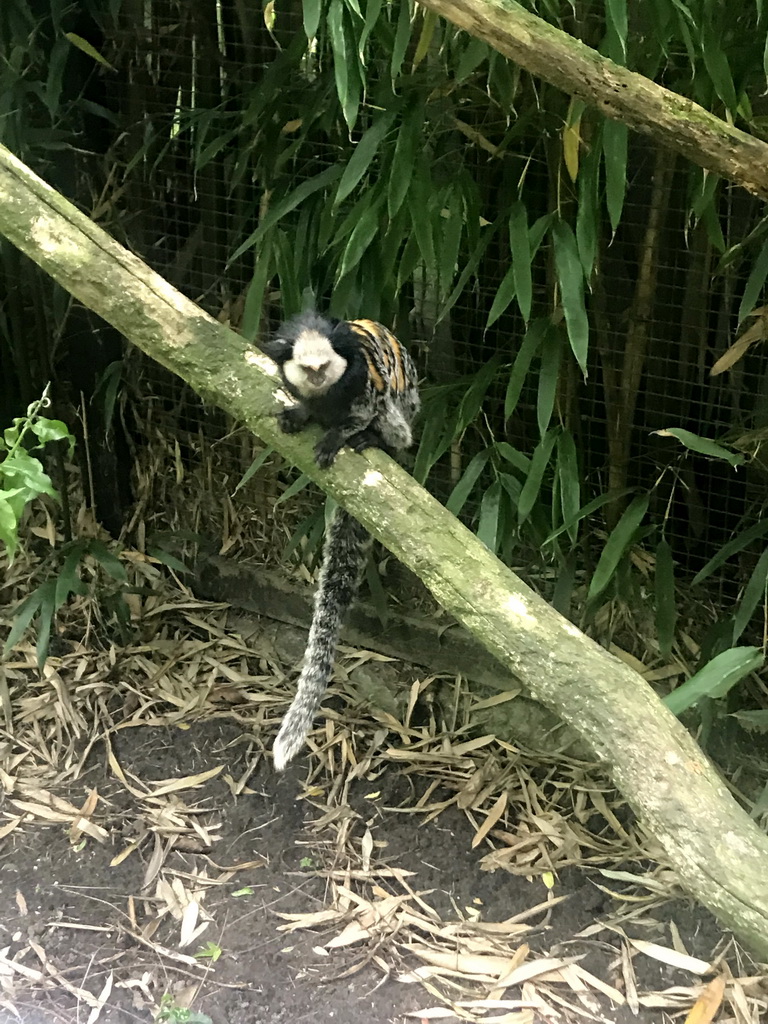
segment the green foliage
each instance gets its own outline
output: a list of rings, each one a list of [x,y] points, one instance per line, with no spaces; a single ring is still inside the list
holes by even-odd
[[[751,317],[754,337],[732,361],[761,358],[760,305],[768,278],[768,223],[759,205],[737,204],[720,179],[678,159],[665,193],[654,170],[654,144],[538,82],[483,44],[407,0],[302,0],[301,8],[272,4],[268,26],[254,16],[248,33],[225,20],[209,25],[214,54],[205,54],[185,17],[130,40],[119,0],[82,4],[105,31],[106,45],[89,50],[63,25],[61,5],[52,2],[47,21],[21,0],[0,6],[0,37],[11,41],[0,74],[0,132],[10,147],[45,172],[57,147],[81,148],[80,117],[87,112],[106,123],[113,115],[81,97],[62,99],[72,56],[92,62],[97,77],[134,62],[137,42],[156,36],[178,58],[159,84],[180,99],[165,123],[136,75],[131,108],[148,111],[141,132],[119,131],[120,194],[145,194],[152,218],[162,218],[169,193],[195,195],[195,217],[207,232],[214,223],[229,255],[225,275],[217,256],[202,256],[209,296],[227,279],[242,281],[244,337],[255,340],[277,317],[293,314],[312,296],[336,316],[367,314],[390,323],[412,350],[428,381],[413,470],[504,559],[553,562],[563,580],[583,582],[593,609],[619,594],[636,546],[650,536],[656,549],[654,588],[656,627],[661,652],[673,650],[686,523],[672,523],[657,464],[746,463],[741,447],[708,439],[709,423],[695,422],[691,393],[699,390],[722,438],[726,413],[737,427],[762,428],[768,420],[760,389],[708,376],[707,353],[731,344],[716,330]],[[757,102],[764,88],[765,32],[762,6],[660,0],[651,5],[606,0],[585,10],[552,3],[530,7],[615,60],[760,135],[768,128]],[[729,626],[735,644],[762,603],[768,567],[759,548]],[[765,534],[745,518],[741,532],[720,551],[706,551],[700,583]],[[28,332],[0,311],[0,339],[20,376],[30,365]],[[665,405],[643,375],[626,374],[628,351],[639,359],[668,360],[670,396]],[[321,512],[298,524],[285,554],[314,551],[323,530]],[[686,306],[704,289],[717,298],[706,321],[691,323]],[[113,408],[121,367],[106,373],[99,394],[107,410]],[[173,237],[171,220],[138,224],[137,237]],[[33,615],[48,616],[68,587],[41,596]],[[62,310],[49,301],[50,322],[34,335],[55,337]],[[19,520],[0,505],[0,535],[6,541]],[[672,436],[639,465],[653,431]],[[640,270],[645,260],[662,270],[642,290]],[[18,508],[23,499],[18,478],[4,489]],[[286,502],[309,482],[300,476],[279,499]],[[268,460],[265,452],[240,480],[241,487]],[[188,237],[174,237],[175,252],[187,252]],[[660,228],[649,230],[650,210],[658,210]],[[44,352],[35,365],[50,365],[54,352]]]
[[[124,597],[128,590],[125,569],[115,554],[101,541],[95,538],[84,538],[62,545],[56,555],[57,569],[28,595],[21,602],[16,610],[11,628],[3,646],[3,654],[7,655],[31,625],[35,628],[37,664],[42,667],[47,659],[51,634],[57,615],[73,596],[98,595],[105,610],[114,617],[126,641],[130,636],[130,613]],[[87,575],[88,583],[82,578]]]
[[[67,428],[61,421],[45,418],[40,412],[50,405],[46,390],[41,399],[31,404],[28,408],[25,416],[15,418],[11,426],[5,429],[0,440],[0,540],[6,548],[11,562],[18,547],[18,528],[21,517],[27,505],[42,494],[58,500],[58,495],[39,457],[48,443],[54,441],[65,441],[72,448],[74,441]]]
[[[212,1020],[207,1014],[184,1007],[178,1006],[170,993],[164,993],[161,999],[160,1008],[155,1018],[156,1024],[213,1024]]]
[[[764,660],[763,652],[759,648],[751,647],[735,647],[722,652],[705,665],[683,684],[665,698],[664,702],[675,715],[679,715],[688,709],[696,705],[705,698],[718,699],[723,697],[738,683],[748,675],[761,667]]]

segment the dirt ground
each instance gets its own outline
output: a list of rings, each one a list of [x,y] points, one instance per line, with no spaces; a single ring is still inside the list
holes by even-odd
[[[107,810],[98,821],[110,839],[73,843],[63,823],[40,824],[14,830],[0,846],[0,948],[8,959],[22,946],[33,948],[21,963],[43,979],[27,989],[21,974],[18,994],[0,1019],[34,1024],[87,1021],[92,1010],[82,993],[98,998],[111,977],[112,985],[99,1019],[117,1024],[151,1021],[165,995],[166,1019],[184,1021],[180,1008],[194,1006],[187,1019],[225,1024],[308,1024],[323,1022],[384,1024],[410,1014],[430,1020],[435,1003],[421,985],[397,983],[408,949],[376,949],[376,942],[328,949],[324,944],[339,931],[333,914],[319,930],[282,932],[283,914],[311,914],[325,909],[334,850],[301,781],[307,770],[299,765],[279,777],[263,760],[248,781],[250,792],[234,797],[222,775],[240,775],[246,738],[233,722],[211,721],[184,730],[141,727],[123,731],[112,749],[126,780],[141,779],[143,784],[224,768],[194,793],[193,810],[205,835],[216,837],[209,854],[186,835],[166,857],[163,839],[147,831],[143,812],[110,770],[103,750],[94,749],[91,766],[65,796],[75,805],[82,803],[90,786],[98,789]],[[443,920],[476,912],[486,922],[505,921],[547,901],[549,891],[543,882],[508,873],[480,871],[467,820],[454,809],[422,827],[412,815],[383,810],[403,804],[409,794],[401,776],[380,777],[375,794],[368,779],[351,786],[347,812],[354,831],[370,833],[388,868],[409,871],[408,883]],[[611,910],[612,899],[597,880],[571,868],[558,878],[552,891],[566,900],[533,914],[523,940],[535,952],[554,958],[572,958],[606,982],[621,987],[621,942],[606,928],[580,940],[579,934]],[[635,921],[635,936],[669,945],[671,925],[691,955],[708,960],[723,937],[709,915],[679,900],[651,919]],[[178,950],[179,908],[157,892],[160,871],[183,903],[185,892],[202,889],[207,928],[186,949]],[[691,985],[691,975],[647,957],[637,957],[634,974],[640,992]],[[611,1006],[610,1000],[592,992],[582,1007],[588,1020],[652,1022],[667,1019],[662,1010]],[[526,1008],[523,1002],[507,1020],[568,1020]],[[189,957],[209,943],[220,953],[217,959]],[[133,853],[114,865],[114,856],[143,837]],[[142,922],[157,922],[142,943]],[[391,890],[385,871],[376,884]]]
[[[301,1024],[464,1020],[497,1024],[652,1024],[683,1019],[696,1003],[695,1020],[757,1024],[768,1007],[766,977],[704,911],[682,897],[672,870],[652,849],[616,793],[586,764],[552,750],[537,754],[495,737],[479,715],[515,694],[483,702],[460,690],[428,700],[438,682],[369,652],[342,649],[334,683],[307,755],[279,776],[267,751],[291,695],[303,633],[238,636],[225,610],[179,594],[144,611],[144,636],[133,646],[87,645],[77,622],[59,637],[56,657],[41,676],[30,645],[2,668],[13,698],[0,744],[0,1024]]]

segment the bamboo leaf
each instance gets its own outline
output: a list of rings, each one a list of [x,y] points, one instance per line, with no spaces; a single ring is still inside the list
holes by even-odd
[[[457,436],[461,434],[471,422],[475,420],[483,403],[486,394],[497,373],[501,359],[501,353],[496,353],[491,359],[487,361],[479,372],[475,375],[470,386],[460,404],[457,425]]]
[[[267,231],[310,196],[331,184],[344,173],[342,167],[338,165],[333,165],[314,177],[305,181],[271,208],[263,219],[259,226],[235,251],[228,261],[228,265],[232,264],[245,252],[259,241]]]
[[[455,72],[455,78],[457,82],[461,82],[469,76],[483,61],[487,59],[491,51],[488,44],[477,38],[470,37],[470,41],[462,53],[459,59],[458,65]]]
[[[656,629],[660,652],[665,659],[670,657],[673,643],[677,616],[675,597],[674,565],[671,548],[666,540],[662,539],[657,546],[655,558],[655,579]]]
[[[684,683],[665,698],[663,702],[673,714],[679,715],[706,697],[714,699],[722,697],[745,677],[762,666],[764,658],[761,650],[754,647],[734,647],[722,652]]]
[[[116,70],[112,64],[90,43],[78,34],[72,32],[68,32],[63,35],[71,44],[77,48],[107,69],[114,71]]]
[[[601,554],[590,584],[587,597],[588,602],[593,601],[604,591],[611,581],[627,548],[630,544],[647,511],[649,500],[649,495],[640,495],[635,498],[624,512],[616,526],[610,534]]]
[[[749,546],[754,541],[763,537],[768,533],[768,518],[755,523],[732,540],[723,545],[717,553],[697,574],[692,581],[693,585],[699,584],[735,554]]]
[[[622,490],[610,492],[600,495],[588,503],[580,509],[571,521],[564,523],[548,535],[543,542],[544,547],[549,544],[564,532],[568,532],[583,519],[589,516],[604,505],[622,498],[631,492],[630,487]]]
[[[438,18],[434,11],[428,10],[423,12],[422,30],[415,51],[411,71],[415,71],[428,52],[431,44]]]
[[[446,503],[446,508],[455,515],[459,515],[489,459],[491,450],[487,449],[474,456],[467,466],[462,476],[452,491]]]
[[[388,210],[390,219],[394,218],[400,209],[409,188],[413,172],[417,147],[420,139],[424,113],[421,104],[413,107],[403,120],[399,130],[388,183]]]
[[[480,517],[477,532],[478,539],[482,541],[491,552],[496,553],[500,531],[500,516],[502,488],[498,480],[493,482],[483,495],[481,500]]]
[[[96,559],[107,574],[115,580],[119,582],[127,582],[127,575],[124,567],[117,556],[101,541],[97,539],[92,539],[88,545],[88,551],[91,556]],[[76,592],[80,593],[79,589]]]
[[[355,148],[339,183],[334,203],[334,208],[338,206],[354,189],[368,170],[395,118],[395,111],[389,111],[380,116],[374,123],[363,135]]]
[[[505,311],[514,297],[516,288],[515,281],[515,269],[513,264],[507,270],[496,292],[486,323],[486,330],[492,326],[496,321]]]
[[[331,0],[326,21],[328,26],[334,60],[334,73],[338,97],[345,120],[350,130],[353,128],[358,113],[361,87],[355,50],[348,47],[345,23],[345,8],[342,0]]]
[[[423,484],[436,461],[447,451],[456,435],[455,425],[456,419],[455,413],[447,423],[443,407],[433,407],[424,422],[421,432],[421,438],[414,463],[413,476],[419,483]]]
[[[571,542],[575,544],[578,534],[578,516],[581,499],[579,465],[577,451],[574,439],[570,431],[564,429],[559,435],[557,441],[557,469],[559,484],[561,509],[564,523],[570,524],[567,529]]]
[[[47,659],[51,631],[55,614],[54,598],[55,586],[55,581],[51,580],[43,584],[39,589],[41,598],[38,615],[36,649],[36,657],[38,665],[41,669]]]
[[[509,219],[509,236],[515,287],[515,292],[522,317],[527,324],[530,319],[532,300],[532,249],[528,226],[527,209],[524,203],[518,200],[512,204]]]
[[[518,504],[518,521],[521,526],[529,518],[540,492],[544,475],[550,461],[551,455],[557,438],[558,430],[552,430],[543,436],[533,453],[530,470],[525,482]]]
[[[275,507],[291,498],[311,484],[312,480],[306,475],[302,473],[277,499],[274,504]]]
[[[735,645],[746,628],[759,603],[766,600],[766,590],[768,586],[768,547],[762,553],[751,575],[738,606],[734,620],[732,641]]]
[[[623,62],[626,62],[626,46],[628,26],[628,20],[626,0],[606,0],[606,12],[608,20],[616,35],[620,44]]]
[[[606,118],[603,126],[602,141],[606,181],[606,203],[612,230],[616,231],[620,222],[626,193],[627,173],[628,129],[626,125]]]
[[[232,493],[234,497],[258,471],[264,464],[269,457],[273,454],[274,449],[268,445],[253,461],[241,478]]]
[[[350,237],[343,254],[338,274],[337,281],[347,274],[358,265],[364,253],[378,235],[379,221],[379,209],[384,196],[375,201],[371,201],[369,206],[362,214]]]
[[[394,42],[392,48],[392,55],[390,69],[393,84],[400,74],[407,47],[410,41],[411,29],[411,0],[399,0],[399,13]]]
[[[597,241],[601,228],[601,209],[599,201],[599,187],[602,150],[597,144],[593,143],[582,162],[579,184],[579,203],[577,212],[576,235],[580,260],[586,279],[591,277],[595,264],[597,252]]]
[[[561,353],[560,332],[550,324],[544,336],[541,348],[541,364],[538,381],[537,414],[537,420],[540,434],[542,437],[549,426],[554,407],[560,366]]]
[[[731,451],[711,440],[700,436],[682,428],[667,428],[652,432],[659,436],[670,436],[675,438],[689,449],[700,454],[726,461],[735,468],[742,464],[746,458],[742,455]]]
[[[365,23],[358,40],[359,58],[362,65],[364,62],[364,51],[368,40],[379,19],[383,5],[384,0],[366,0]]]
[[[505,419],[509,419],[515,410],[532,360],[537,353],[550,326],[549,320],[542,318],[531,323],[515,358],[511,371],[505,399]]]
[[[464,228],[463,213],[463,198],[459,189],[451,186],[447,197],[445,214],[442,223],[443,227],[442,236],[439,248],[439,284],[441,296],[445,296],[453,282],[455,276]]]
[[[457,280],[453,290],[441,308],[437,322],[441,321],[447,314],[462,294],[469,278],[475,272],[484,253],[496,231],[496,225],[492,224],[485,228],[474,247],[467,262]],[[468,216],[467,225],[467,232],[469,236],[471,220]]]
[[[421,256],[430,273],[436,274],[437,264],[434,243],[434,230],[433,217],[436,212],[434,205],[430,202],[432,191],[428,164],[421,162],[411,184],[408,196],[408,208],[411,214],[413,227]]]
[[[581,139],[580,133],[581,121],[585,108],[585,103],[574,96],[570,101],[567,115],[563,129],[563,159],[572,182],[576,182],[578,177]]]
[[[705,21],[701,39],[704,62],[717,94],[732,114],[737,112],[738,103],[732,75],[728,59],[722,45],[722,37],[713,26],[709,17],[705,15]]]
[[[303,16],[303,22],[304,28],[308,41],[312,40],[316,37],[322,10],[322,0],[302,0]]]
[[[764,287],[768,273],[768,240],[766,240],[753,266],[746,285],[739,309],[738,317],[740,323],[751,313],[758,302],[758,298]]]
[[[497,442],[494,446],[495,450],[507,461],[519,471],[526,478],[530,470],[531,463],[531,459],[507,442]]]
[[[570,345],[577,362],[586,378],[587,374],[586,362],[588,349],[589,328],[584,299],[584,278],[575,238],[571,226],[559,219],[553,226],[553,236],[555,255],[555,263]]]
[[[260,331],[264,297],[267,285],[272,275],[272,238],[268,235],[262,242],[252,278],[246,292],[240,331],[247,340],[252,341],[257,337]]]

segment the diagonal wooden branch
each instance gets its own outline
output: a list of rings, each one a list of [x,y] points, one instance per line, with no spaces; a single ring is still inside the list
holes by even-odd
[[[354,514],[427,584],[441,604],[470,629],[507,669],[516,674],[534,698],[551,709],[581,734],[677,869],[682,883],[760,956],[768,959],[768,839],[739,807],[703,753],[639,675],[607,653],[546,604],[504,566],[441,505],[379,451],[362,456],[343,451],[332,471],[322,472],[312,462],[310,437],[281,435],[269,410],[276,405],[269,361],[250,352],[244,340],[219,325],[108,236],[0,146],[0,231],[78,298],[102,316],[139,347],[237,417],[290,458]]]
[[[608,117],[646,134],[700,166],[735,182],[754,194],[768,199],[768,144],[734,127],[695,103],[610,60],[576,39],[526,10],[513,0],[418,0],[423,6],[439,14],[511,59],[534,75],[597,108]]]

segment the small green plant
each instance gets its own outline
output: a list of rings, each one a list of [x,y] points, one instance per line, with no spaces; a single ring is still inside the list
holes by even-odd
[[[19,545],[19,525],[26,506],[42,494],[59,501],[59,495],[45,469],[39,456],[50,441],[66,442],[71,456],[74,445],[74,439],[63,422],[45,417],[41,412],[50,406],[47,386],[41,398],[28,407],[25,415],[14,419],[12,425],[4,430],[0,442],[0,539],[7,549],[9,561],[13,560]],[[81,576],[82,567],[89,558],[111,578],[121,584],[121,593],[106,595],[105,602],[124,627],[128,622],[128,607],[122,599],[122,589],[126,581],[125,570],[115,554],[101,541],[95,538],[82,538],[65,543],[55,554],[59,564],[58,571],[29,594],[18,607],[13,624],[3,648],[3,654],[7,654],[34,620],[36,628],[38,664],[42,665],[47,656],[51,630],[56,615],[73,595],[86,595],[89,591]]]
[[[213,941],[209,941],[194,954],[195,958],[209,960],[213,963],[219,960],[223,952],[221,947]]]
[[[18,545],[18,528],[21,517],[28,503],[42,495],[47,495],[57,500],[59,496],[40,460],[34,453],[39,452],[51,441],[67,441],[71,453],[74,443],[74,439],[63,422],[42,417],[41,412],[50,406],[47,386],[41,398],[28,407],[25,416],[14,418],[12,426],[4,429],[0,444],[0,539],[8,550],[9,561],[13,561]]]
[[[206,1014],[176,1005],[174,998],[170,993],[165,993],[161,999],[160,1008],[155,1018],[156,1024],[213,1024],[212,1019]]]

